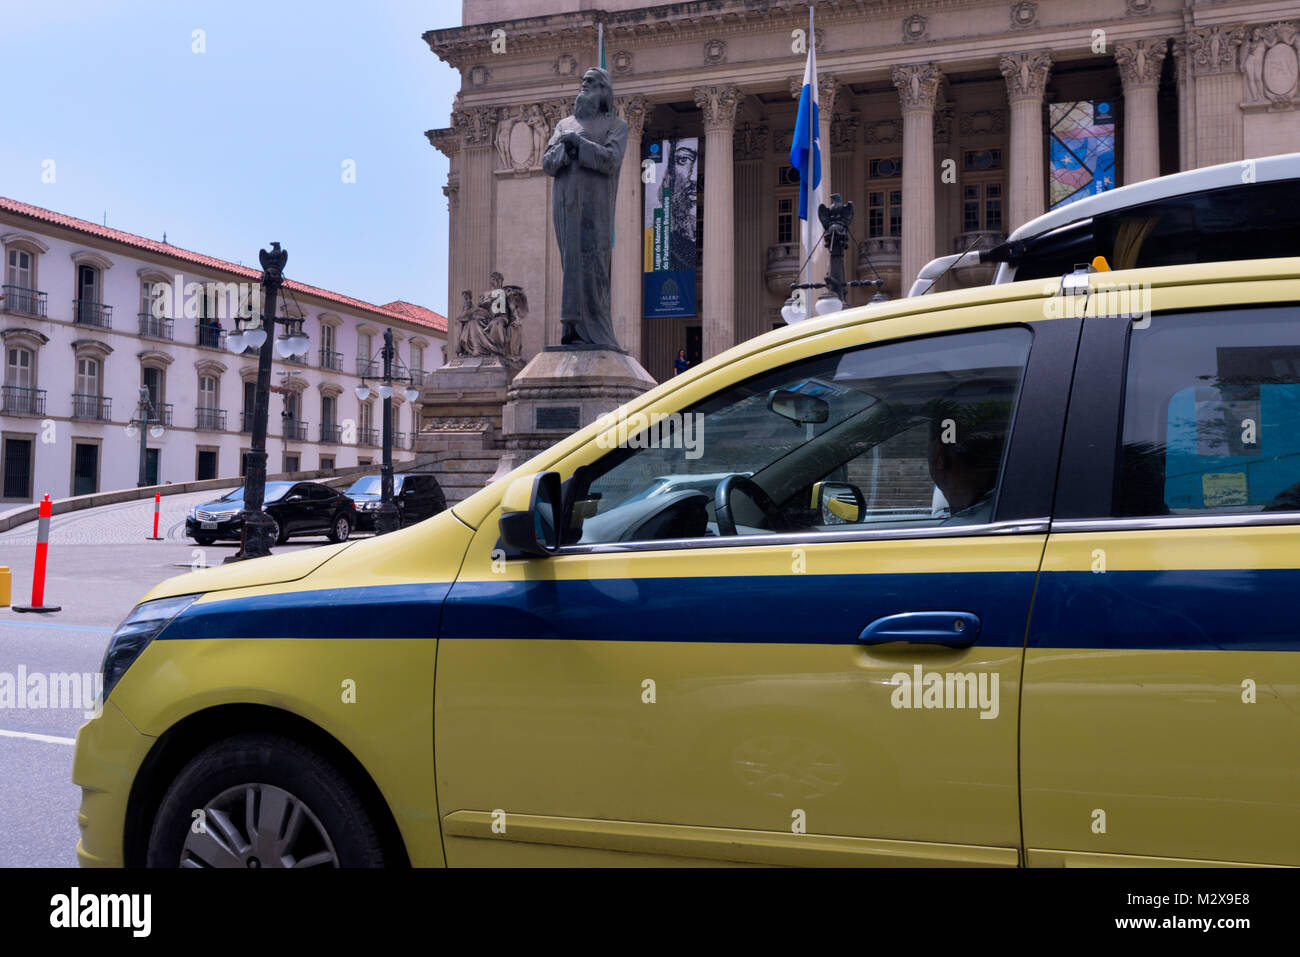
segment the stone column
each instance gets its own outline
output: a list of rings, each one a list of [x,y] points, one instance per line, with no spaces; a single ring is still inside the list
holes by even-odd
[[[1044,172],[1044,135],[1042,119],[1043,97],[1052,61],[1048,52],[1005,54],[1001,56],[999,66],[1007,84],[1010,111],[1008,209],[1007,232],[1011,231],[1043,213],[1045,205]]]
[[[736,114],[741,94],[736,86],[725,85],[694,88],[694,99],[703,112],[705,139],[703,292],[702,317],[703,356],[706,360],[735,344],[734,287],[733,184],[733,140]]]
[[[1179,171],[1195,168],[1195,127],[1196,123],[1195,102],[1195,87],[1191,72],[1191,66],[1185,35],[1173,39],[1172,49],[1175,60],[1175,73],[1177,82],[1179,137]]]
[[[1124,166],[1122,182],[1115,185],[1128,185],[1159,176],[1159,136],[1158,91],[1162,65],[1166,55],[1166,39],[1160,38],[1116,42],[1114,52],[1124,90]]]
[[[902,295],[906,295],[921,268],[935,256],[934,113],[937,92],[942,76],[934,62],[893,67],[892,78],[899,91],[903,121],[903,199],[901,253],[902,263]]]
[[[459,244],[457,240],[460,234],[459,213],[459,165],[460,135],[450,128],[425,131],[431,144],[449,159],[448,183],[441,189],[448,202],[448,284],[447,307],[449,313],[454,317],[461,301],[459,281]],[[449,328],[447,348],[449,357],[455,354],[455,328]]]
[[[643,216],[641,169],[642,137],[648,111],[646,98],[639,94],[616,98],[617,115],[628,123],[628,139],[620,173],[615,220],[615,241],[611,295],[614,330],[620,346],[640,362],[642,352]]]
[[[476,297],[486,290],[493,267],[492,258],[495,247],[494,226],[496,219],[494,196],[494,170],[495,166],[494,139],[499,113],[498,107],[477,107],[452,112],[453,127],[462,135],[460,198],[465,214],[459,218],[460,233],[458,237],[460,262],[459,276],[462,287],[473,291]],[[458,311],[459,293],[457,289],[455,299],[448,305],[449,311]]]
[[[1241,160],[1244,153],[1242,112],[1239,105],[1242,98],[1240,77],[1237,64],[1237,51],[1244,37],[1244,27],[1216,26],[1190,30],[1186,38],[1195,86],[1196,110],[1195,159],[1199,167]]]

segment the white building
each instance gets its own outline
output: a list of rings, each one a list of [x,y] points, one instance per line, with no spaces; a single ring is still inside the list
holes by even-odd
[[[139,466],[139,434],[126,426],[138,416],[140,389],[147,389],[163,434],[146,438],[148,484],[241,476],[250,441],[257,363],[256,351],[234,354],[226,348],[238,307],[257,291],[261,271],[0,197],[0,238],[4,267],[0,306],[4,389],[0,393],[0,506],[136,486]],[[398,353],[394,373],[411,377],[418,388],[428,371],[442,366],[448,321],[432,311],[401,300],[378,306],[288,279],[276,314],[300,318],[312,347],[303,359],[274,359],[267,448],[269,472],[291,472],[379,463],[383,404],[376,394],[384,329],[392,328]],[[419,407],[405,401],[402,382],[394,389],[394,462],[411,461]],[[372,391],[365,401],[356,394],[364,375]]]

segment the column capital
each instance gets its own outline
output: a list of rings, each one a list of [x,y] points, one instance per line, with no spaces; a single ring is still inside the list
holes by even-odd
[[[640,137],[643,133],[650,109],[647,99],[643,94],[634,94],[615,98],[615,113],[628,124],[630,136]]]
[[[892,80],[899,92],[902,112],[921,111],[930,112],[934,109],[942,75],[937,65],[932,62],[893,66]]]
[[[461,146],[460,135],[455,128],[428,129],[424,134],[432,146],[442,153],[450,160],[459,152]]]
[[[818,78],[818,90],[819,114],[826,116],[833,115],[835,100],[842,83],[835,74],[820,74]]]
[[[452,112],[452,128],[462,135],[465,147],[484,147],[492,145],[495,130],[500,117],[500,107],[472,107]]]
[[[1164,60],[1167,52],[1167,39],[1162,37],[1153,39],[1143,39],[1116,42],[1114,46],[1114,55],[1123,85],[1125,89],[1158,85]]]
[[[737,111],[740,101],[740,90],[734,85],[697,87],[693,90],[695,102],[704,113],[703,124],[706,132],[724,131],[731,132],[734,128]]]
[[[1025,53],[1005,53],[1000,56],[999,68],[1007,83],[1008,97],[1010,101],[1025,100],[1042,100],[1052,64],[1050,53],[1046,51]]]
[[[1244,25],[1222,27],[1218,26],[1192,29],[1186,33],[1186,48],[1191,58],[1192,70],[1195,75],[1211,75],[1235,72],[1237,68],[1237,50],[1246,35]]]

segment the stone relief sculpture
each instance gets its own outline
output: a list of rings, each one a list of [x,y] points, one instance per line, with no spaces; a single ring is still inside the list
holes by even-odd
[[[494,271],[490,277],[491,287],[474,303],[471,290],[463,291],[462,311],[458,317],[456,355],[460,358],[476,357],[497,358],[508,366],[522,366],[522,323],[529,313],[527,299],[521,286],[505,284],[503,275]]]
[[[1239,62],[1245,94],[1244,105],[1266,105],[1276,109],[1290,108],[1300,89],[1300,39],[1297,35],[1297,24],[1285,20],[1265,27],[1254,27],[1241,44]]]

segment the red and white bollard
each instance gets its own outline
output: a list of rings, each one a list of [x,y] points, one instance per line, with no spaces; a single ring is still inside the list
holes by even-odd
[[[52,506],[47,493],[39,504],[38,519],[38,530],[32,588],[31,606],[14,606],[13,611],[20,612],[48,613],[60,611],[62,606],[48,606],[43,604],[48,545]]]
[[[147,537],[147,540],[162,540],[158,534],[159,524],[159,520],[160,502],[161,496],[160,492],[156,492],[154,499],[153,528],[153,532],[152,536]]]

